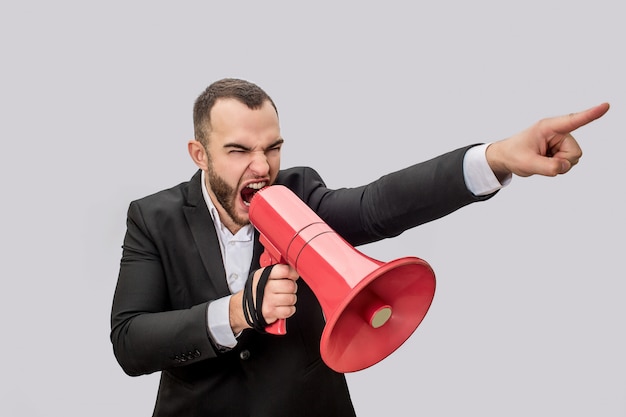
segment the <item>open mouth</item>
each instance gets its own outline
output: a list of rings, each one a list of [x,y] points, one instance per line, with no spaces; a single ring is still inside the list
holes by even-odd
[[[250,203],[253,197],[258,191],[267,186],[267,182],[263,181],[261,182],[251,183],[244,187],[241,191],[241,197],[245,206],[250,206]]]

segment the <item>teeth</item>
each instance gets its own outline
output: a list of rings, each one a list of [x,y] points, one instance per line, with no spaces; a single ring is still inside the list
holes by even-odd
[[[247,184],[247,188],[256,189],[254,190],[259,190],[265,186],[266,184],[266,182],[259,182],[257,183],[252,183],[248,185]]]

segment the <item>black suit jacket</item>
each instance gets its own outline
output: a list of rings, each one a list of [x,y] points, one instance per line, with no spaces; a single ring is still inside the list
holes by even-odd
[[[344,376],[328,368],[320,359],[319,344],[324,322],[319,303],[305,282],[299,280],[297,311],[288,321],[288,333],[284,336],[265,335],[251,330],[244,331],[234,349],[222,350],[213,344],[207,330],[207,309],[209,302],[229,294],[218,242],[213,223],[201,192],[199,170],[190,181],[130,203],[119,276],[113,302],[111,338],[116,358],[126,373],[136,375],[162,371],[154,416],[221,416],[314,417],[353,416],[354,412]],[[385,176],[367,186],[330,191],[315,171],[309,168],[293,168],[279,172],[277,183],[285,185],[304,201],[336,231],[354,246],[398,235],[407,229],[445,215],[471,202],[482,200],[468,192],[463,179],[462,161],[467,147]],[[258,268],[261,247],[256,237],[252,268]]]

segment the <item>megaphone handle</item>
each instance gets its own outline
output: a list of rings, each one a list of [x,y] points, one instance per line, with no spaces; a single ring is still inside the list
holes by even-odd
[[[279,319],[265,327],[265,331],[270,334],[279,335],[286,335],[286,319]],[[271,255],[267,249],[261,254],[260,260],[260,266],[265,267],[278,263]]]
[[[279,335],[285,335],[286,333],[286,320],[284,319],[279,319],[272,323],[267,326],[266,325],[265,331],[270,334]]]

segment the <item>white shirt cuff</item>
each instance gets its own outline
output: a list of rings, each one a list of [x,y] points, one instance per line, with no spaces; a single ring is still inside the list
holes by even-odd
[[[507,176],[504,181],[500,183],[488,164],[486,156],[486,150],[490,143],[471,147],[464,156],[463,167],[465,182],[468,190],[477,196],[483,196],[491,194],[508,185],[511,181],[512,175]]]
[[[208,307],[207,311],[209,332],[214,342],[218,345],[225,348],[232,348],[236,346],[237,342],[230,325],[229,313],[230,295],[211,302]]]

